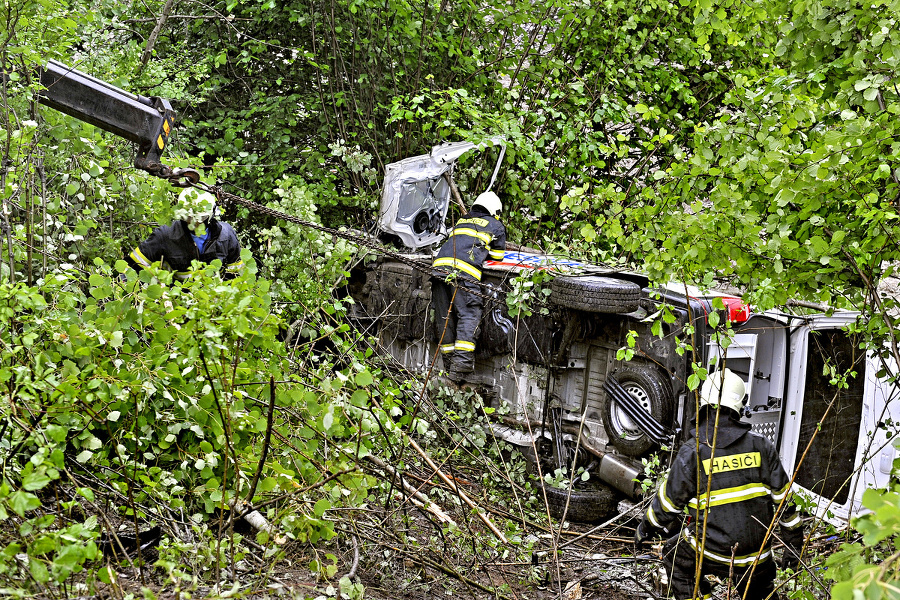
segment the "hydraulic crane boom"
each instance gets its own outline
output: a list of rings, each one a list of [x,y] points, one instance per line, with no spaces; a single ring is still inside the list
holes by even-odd
[[[193,169],[172,169],[161,162],[161,156],[167,144],[175,122],[175,112],[168,100],[157,97],[148,97],[132,94],[56,61],[51,60],[40,72],[40,82],[44,89],[39,92],[39,102],[138,144],[138,153],[133,166],[158,177],[169,179],[174,185],[185,186],[199,181],[199,173]]]

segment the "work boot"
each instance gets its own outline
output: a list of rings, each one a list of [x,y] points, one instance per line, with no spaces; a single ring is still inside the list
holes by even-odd
[[[448,373],[454,369],[453,353],[447,353],[442,355],[443,371],[448,372]]]
[[[452,354],[451,365],[448,370],[450,372],[456,372],[460,374],[465,374],[472,373],[475,369],[474,353],[470,352],[464,352],[456,351]]]

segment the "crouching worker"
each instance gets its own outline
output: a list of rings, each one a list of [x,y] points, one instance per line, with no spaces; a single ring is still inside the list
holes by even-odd
[[[636,531],[635,542],[639,545],[652,535],[680,523],[685,507],[689,509],[689,522],[664,543],[663,561],[669,576],[672,595],[679,600],[694,598],[695,575],[699,575],[698,598],[709,598],[713,588],[705,575],[713,574],[725,581],[731,578],[741,597],[751,600],[778,597],[774,590],[776,567],[770,544],[777,532],[766,533],[778,510],[781,540],[786,544],[782,566],[796,568],[803,541],[801,517],[787,499],[790,481],[771,442],[750,430],[751,426],[740,421],[740,413],[746,401],[744,380],[727,369],[710,374],[702,386],[697,428],[690,432],[691,437],[681,448]]]
[[[225,279],[233,278],[241,272],[243,265],[240,255],[241,248],[234,230],[227,222],[215,220],[216,198],[213,194],[193,188],[187,188],[180,193],[176,214],[177,220],[170,225],[157,227],[147,239],[131,251],[125,259],[135,269],[145,268],[158,261],[166,268],[175,272],[177,279],[185,280],[190,277],[191,262],[195,259],[208,264],[217,259],[222,262]]]
[[[460,379],[467,373],[474,371],[475,341],[482,314],[484,293],[480,290],[483,263],[489,258],[502,260],[506,246],[506,230],[497,218],[502,209],[501,199],[494,193],[487,191],[477,197],[469,213],[458,221],[441,247],[432,265],[440,272],[432,280],[432,299],[441,351],[444,358],[444,366],[451,378]]]

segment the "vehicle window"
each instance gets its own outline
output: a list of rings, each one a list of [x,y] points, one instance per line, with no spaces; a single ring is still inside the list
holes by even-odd
[[[815,433],[815,438],[799,470],[796,482],[805,488],[823,497],[832,499],[838,504],[846,503],[849,492],[849,478],[853,470],[859,442],[865,375],[865,355],[849,335],[841,330],[811,331],[807,343],[807,365],[805,381],[805,390],[795,465],[798,461]],[[848,379],[849,387],[844,390],[830,384],[830,375],[823,374],[826,364],[834,365],[840,373],[855,367],[858,376]]]

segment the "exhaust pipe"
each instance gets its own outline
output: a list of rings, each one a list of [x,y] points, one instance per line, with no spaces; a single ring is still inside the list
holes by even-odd
[[[604,482],[632,499],[640,498],[642,494],[641,487],[637,480],[642,474],[642,469],[622,458],[613,454],[595,448],[582,437],[581,444],[587,451],[599,459],[600,463],[596,473]]]

